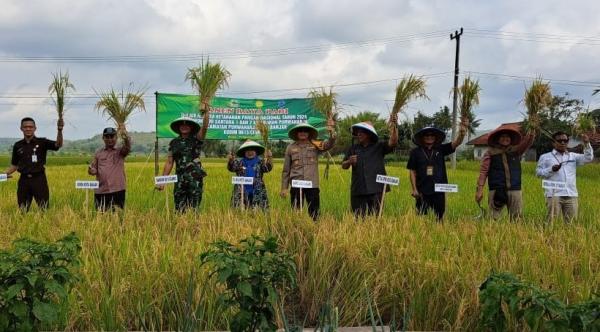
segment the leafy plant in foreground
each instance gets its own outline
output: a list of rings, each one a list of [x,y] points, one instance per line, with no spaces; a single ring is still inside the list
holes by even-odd
[[[279,297],[278,292],[288,287],[295,287],[296,281],[296,267],[289,254],[279,252],[277,243],[274,237],[261,238],[255,235],[241,240],[238,247],[222,240],[213,243],[210,249],[200,255],[201,265],[212,265],[212,271],[211,276],[216,276],[218,283],[224,285],[226,289],[224,293],[219,296],[225,306],[238,309],[229,325],[230,330],[234,332],[245,331],[274,331],[278,328],[275,322],[275,310]]]
[[[50,244],[36,242],[28,239],[22,239],[15,241],[13,251],[0,251],[0,331],[25,331],[38,330],[42,327],[50,326],[58,321],[60,312],[60,303],[66,300],[71,286],[78,278],[69,268],[79,266],[80,241],[76,235],[72,233],[62,239]]]

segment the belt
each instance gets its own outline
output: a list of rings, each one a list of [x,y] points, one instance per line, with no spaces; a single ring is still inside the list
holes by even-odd
[[[22,177],[30,179],[36,177],[46,174],[43,172],[37,172],[35,173],[31,173],[21,174]]]

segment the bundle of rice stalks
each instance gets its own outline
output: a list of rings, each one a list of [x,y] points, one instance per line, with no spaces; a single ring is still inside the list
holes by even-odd
[[[577,136],[583,134],[596,133],[596,124],[593,117],[591,113],[587,112],[582,112],[577,115],[573,128],[572,126],[573,134]]]
[[[463,85],[459,87],[457,93],[459,100],[461,123],[468,123],[469,119],[473,117],[472,111],[473,107],[479,104],[479,94],[481,90],[480,86],[478,81],[474,80],[467,76],[464,80]]]
[[[338,94],[333,92],[331,86],[328,93],[324,88],[321,88],[321,91],[313,90],[309,92],[308,97],[311,98],[311,103],[314,108],[325,116],[327,120],[337,120],[338,113],[337,104],[337,100]]]
[[[212,64],[207,58],[206,62],[202,61],[198,67],[188,68],[188,72],[186,75],[186,80],[189,80],[194,88],[198,91],[199,97],[199,110],[200,114],[204,114],[206,112],[210,112],[210,104],[212,99],[216,94],[218,90],[228,86],[228,81],[231,75],[220,63]]]
[[[96,110],[100,111],[110,119],[114,121],[118,128],[119,134],[123,135],[125,131],[125,125],[130,115],[136,110],[145,111],[145,104],[143,99],[146,89],[142,88],[134,91],[131,84],[130,88],[127,92],[122,89],[119,93],[113,89],[107,92],[103,92],[97,93],[101,99],[95,105]]]
[[[65,110],[64,106],[65,106],[66,95],[69,90],[75,91],[74,85],[70,82],[69,77],[68,71],[64,74],[61,72],[57,73],[53,73],[53,79],[50,85],[49,84],[48,92],[53,96],[53,100],[55,104],[59,120],[62,120],[64,115]]]
[[[539,115],[552,104],[553,99],[550,84],[544,82],[540,77],[532,82],[532,84],[525,92],[524,102],[527,109],[527,116],[528,130],[540,131],[539,130],[541,120]]]
[[[416,99],[429,99],[426,93],[426,84],[425,80],[421,77],[417,77],[411,74],[411,75],[405,77],[401,80],[396,89],[396,94],[394,103],[391,114],[396,116],[411,100]]]
[[[264,121],[261,119],[257,119],[255,127],[259,132],[263,141],[263,143],[265,147],[265,149],[269,149],[268,145],[270,129],[269,125]]]

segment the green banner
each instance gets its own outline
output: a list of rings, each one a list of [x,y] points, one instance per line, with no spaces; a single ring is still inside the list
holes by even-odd
[[[326,132],[325,128],[326,122],[324,115],[313,109],[309,99],[280,99],[276,100],[258,99],[247,99],[220,97],[214,97],[211,106],[210,121],[206,139],[230,140],[245,139],[260,139],[259,134],[255,127],[256,120],[260,118],[270,126],[270,140],[288,139],[287,131],[290,127],[298,123],[308,123],[316,127],[319,131],[320,136],[324,136]],[[170,123],[177,118],[185,116],[195,119],[198,123],[202,124],[202,118],[198,111],[198,95],[188,95],[156,93],[156,134],[158,138],[174,138],[178,135],[170,129]]]

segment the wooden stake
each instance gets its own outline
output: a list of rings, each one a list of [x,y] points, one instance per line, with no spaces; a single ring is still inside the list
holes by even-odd
[[[382,193],[382,197],[381,199],[379,211],[378,218],[380,218],[382,217],[384,202],[387,187],[387,183],[384,183],[383,191]]]
[[[240,188],[241,200],[241,209],[242,211],[245,210],[245,205],[244,198],[245,200],[244,193],[244,185],[242,184],[240,184],[241,190]]]
[[[88,219],[88,206],[89,194],[89,190],[85,190],[85,203],[84,201],[85,216],[86,222]]]
[[[300,202],[300,210],[303,211],[303,192],[302,188],[299,188]]]

